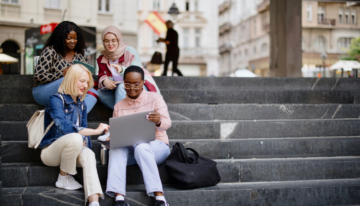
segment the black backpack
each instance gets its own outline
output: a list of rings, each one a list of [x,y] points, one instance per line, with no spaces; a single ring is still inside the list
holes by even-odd
[[[164,163],[168,173],[170,177],[171,177],[175,187],[181,189],[189,189],[200,188],[204,187],[213,186],[220,182],[221,178],[218,171],[216,166],[217,164],[216,162],[210,159],[201,156],[193,149],[189,148],[185,148],[181,143],[177,142],[174,146],[170,154],[167,158]],[[193,154],[190,153],[186,150],[192,151]]]

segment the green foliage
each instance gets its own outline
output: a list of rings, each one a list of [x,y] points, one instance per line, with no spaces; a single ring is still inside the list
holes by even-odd
[[[360,61],[360,37],[357,38],[352,40],[349,48],[347,52],[349,54],[346,56],[341,57],[340,59],[345,60],[355,60]]]

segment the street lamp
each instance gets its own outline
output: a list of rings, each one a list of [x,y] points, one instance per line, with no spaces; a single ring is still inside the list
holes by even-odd
[[[178,14],[180,14],[179,10],[176,5],[177,4],[173,3],[168,12],[168,14],[170,14],[174,21],[175,20],[176,20]]]
[[[321,60],[322,58],[323,70],[323,75],[321,76],[325,77],[325,61],[327,57],[327,55],[325,51],[323,51],[320,56]]]

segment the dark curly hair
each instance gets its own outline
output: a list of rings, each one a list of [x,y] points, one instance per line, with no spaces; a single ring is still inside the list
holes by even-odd
[[[134,65],[130,65],[132,66],[127,67],[124,73],[124,77],[123,77],[125,80],[126,75],[131,72],[133,72],[140,73],[142,76],[142,80],[144,80],[144,72],[142,68]]]
[[[85,45],[85,38],[82,31],[75,23],[67,21],[64,21],[59,24],[58,24],[45,44],[44,49],[49,46],[53,46],[53,47],[57,53],[65,57],[65,40],[69,32],[74,31],[76,32],[77,36],[77,43],[74,49],[77,53],[84,55]]]

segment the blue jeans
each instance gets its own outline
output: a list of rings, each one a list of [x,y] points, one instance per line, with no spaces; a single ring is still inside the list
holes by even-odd
[[[142,143],[138,145],[134,148],[132,146],[115,149],[110,149],[109,156],[108,175],[106,192],[110,197],[115,197],[115,193],[121,194],[125,196],[126,192],[126,166],[138,164],[142,172],[147,194],[150,196],[154,196],[154,192],[163,192],[162,182],[161,181],[157,165],[162,164],[167,157],[170,153],[169,146],[162,141],[157,140],[146,143]]]
[[[64,78],[61,78],[53,82],[46,84],[42,84],[35,87],[34,87],[32,91],[33,97],[38,104],[45,106],[48,104],[50,96],[55,95],[58,91],[58,89]],[[86,93],[85,102],[87,106],[87,113],[89,113],[92,109],[93,108],[97,101],[96,97],[93,96]],[[93,89],[88,90],[98,95],[97,90]]]
[[[116,103],[125,98],[126,97],[126,93],[123,82],[122,83],[118,85],[116,89],[112,90],[98,90],[99,101],[107,107],[113,110]],[[146,91],[148,91],[144,84],[143,89]]]

